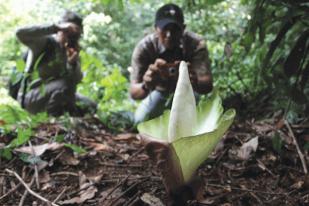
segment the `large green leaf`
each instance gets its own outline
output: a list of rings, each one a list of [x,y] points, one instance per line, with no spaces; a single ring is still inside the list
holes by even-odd
[[[150,136],[158,141],[162,141],[167,142],[168,140],[168,127],[169,123],[170,111],[168,110],[166,110],[162,115],[154,119],[138,124],[137,128],[139,132],[139,133],[148,135],[149,136]]]
[[[180,162],[181,167],[183,176],[185,182],[189,181],[196,170],[207,158],[223,135],[232,123],[236,113],[234,109],[231,109],[227,111],[220,117],[217,128],[211,132],[202,134],[196,136],[192,136],[179,139],[172,143],[173,146]]]
[[[217,91],[214,91],[209,98],[204,101],[200,102],[197,108],[197,123],[194,131],[193,134],[196,135],[202,134],[207,132],[211,132],[217,128],[218,122],[223,112],[222,101]]]

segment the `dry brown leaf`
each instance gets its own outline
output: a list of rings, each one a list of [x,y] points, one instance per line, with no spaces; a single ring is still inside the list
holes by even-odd
[[[50,173],[46,171],[42,171],[41,173],[40,171],[39,178],[40,183],[46,183],[50,181],[51,180]]]
[[[88,189],[82,190],[79,194],[79,196],[73,198],[68,200],[62,201],[61,201],[58,203],[62,205],[71,204],[79,204],[83,203],[87,200],[92,199],[95,195],[95,194],[98,190],[95,186],[91,186],[87,188]]]
[[[101,151],[112,152],[114,151],[113,148],[106,144],[99,143],[95,143],[91,142],[90,144],[89,142],[89,146],[95,150],[96,151]]]
[[[264,124],[266,123],[260,124],[257,123],[252,125],[252,129],[256,130],[256,132],[260,134],[264,134],[268,132],[273,131],[274,129],[273,125],[269,124]]]
[[[144,193],[141,197],[141,200],[151,206],[164,206],[164,205],[159,198],[155,197],[155,196],[148,193]]]
[[[127,140],[136,139],[136,135],[131,133],[126,133],[124,134],[120,134],[115,137],[113,137],[114,140],[123,141],[123,140]]]
[[[67,152],[63,153],[59,158],[60,162],[65,165],[77,165],[81,162],[79,160],[74,157],[71,153]]]
[[[32,146],[33,147],[27,146],[26,146],[14,149],[14,151],[19,152],[25,153],[28,154],[33,154],[33,150],[35,154],[33,155],[37,156],[41,156],[46,150],[51,150],[53,151],[59,149],[63,147],[63,144],[55,142],[51,143],[48,143],[40,145]]]
[[[251,154],[257,150],[258,144],[258,137],[256,137],[247,142],[243,144],[237,152],[237,157],[242,160],[248,160],[251,156]]]
[[[291,188],[295,189],[299,189],[302,188],[305,182],[301,180],[299,181],[298,181],[291,186]]]

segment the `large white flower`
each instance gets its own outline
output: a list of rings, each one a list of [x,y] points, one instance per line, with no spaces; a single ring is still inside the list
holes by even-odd
[[[170,181],[180,185],[184,184],[190,181],[197,168],[205,161],[220,139],[232,123],[235,116],[235,109],[230,109],[224,113],[220,98],[217,92],[213,92],[211,96],[205,101],[201,101],[197,107],[192,87],[190,82],[187,64],[182,61],[179,68],[179,75],[172,106],[171,111],[166,111],[160,117],[138,124],[138,130],[141,136],[147,143],[152,142],[161,143],[168,146],[170,152],[167,153],[173,157],[166,157],[173,161],[166,161],[172,163],[171,170],[177,174],[168,176],[181,178],[180,180]],[[167,174],[165,171],[163,174]]]

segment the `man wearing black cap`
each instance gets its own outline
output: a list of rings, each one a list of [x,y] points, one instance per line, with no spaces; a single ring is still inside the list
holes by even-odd
[[[26,77],[23,81],[18,93],[17,99],[25,109],[31,113],[36,113],[45,111],[54,116],[58,116],[66,112],[76,115],[81,115],[85,112],[96,109],[96,104],[83,96],[75,94],[77,85],[82,80],[82,74],[80,66],[79,49],[79,41],[82,31],[82,18],[75,13],[67,10],[62,17],[59,23],[55,24],[24,27],[17,30],[16,34],[21,43],[29,47],[26,63]],[[82,104],[87,106],[82,108],[77,106],[76,101],[78,100]]]
[[[139,106],[135,114],[135,124],[160,115],[166,107],[167,102],[169,95],[173,93],[175,89],[178,76],[178,68],[180,60],[186,61],[189,65],[190,78],[195,92],[201,94],[206,94],[212,90],[212,77],[210,69],[210,61],[208,55],[208,51],[204,42],[200,37],[193,33],[185,30],[184,18],[182,10],[176,4],[167,4],[158,9],[155,19],[155,32],[143,38],[137,45],[134,50],[132,57],[130,76],[131,84],[130,89],[130,93],[133,99],[144,99]]]

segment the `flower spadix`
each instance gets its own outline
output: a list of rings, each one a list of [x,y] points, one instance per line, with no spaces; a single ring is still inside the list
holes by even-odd
[[[217,92],[213,92],[208,99],[199,102],[197,107],[194,94],[191,84],[187,64],[182,61],[179,68],[179,75],[171,110],[167,110],[160,116],[154,119],[138,124],[138,130],[141,137],[148,142],[161,143],[168,146],[166,147],[173,152],[166,153],[173,157],[167,157],[169,165],[172,161],[172,166],[167,166],[171,172],[178,173],[167,175],[170,177],[177,177],[178,179],[174,181],[167,180],[167,182],[175,182],[179,185],[183,185],[190,181],[194,173],[200,165],[205,161],[220,139],[232,123],[235,115],[235,110],[231,109],[223,113],[223,109],[220,98]],[[162,171],[163,175],[168,173],[168,171]]]

